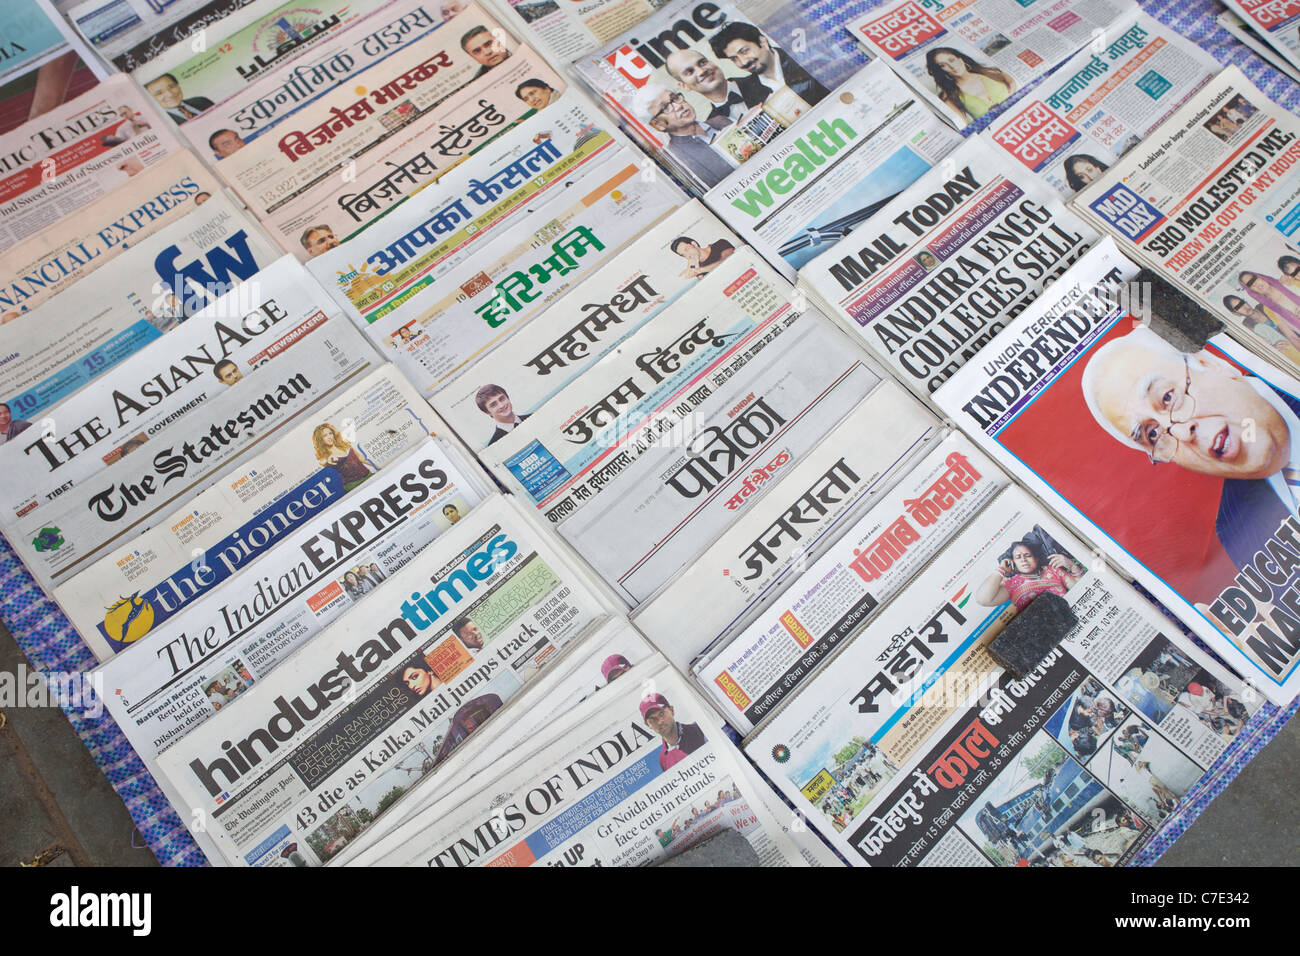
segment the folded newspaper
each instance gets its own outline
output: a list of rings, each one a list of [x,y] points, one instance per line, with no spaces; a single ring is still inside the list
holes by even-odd
[[[1281,53],[1264,40],[1256,29],[1231,10],[1225,10],[1216,17],[1216,23],[1235,39],[1242,43],[1259,56],[1275,69],[1294,80],[1300,83],[1300,68],[1293,64]]]
[[[121,72],[128,73],[187,39],[192,43],[199,39],[196,35],[211,25],[218,28],[221,21],[251,4],[255,0],[177,0],[163,5],[154,0],[88,0],[66,8],[68,19],[99,53]]]
[[[1224,6],[1241,18],[1246,26],[1265,43],[1284,58],[1294,68],[1300,68],[1300,4],[1292,0],[1224,0]]]

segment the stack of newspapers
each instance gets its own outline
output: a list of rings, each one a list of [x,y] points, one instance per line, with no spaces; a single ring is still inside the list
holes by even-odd
[[[765,865],[1124,865],[1138,858],[1173,811],[1266,708],[1300,694],[1300,196],[1300,119],[1127,0],[861,6],[844,29],[825,30],[809,3],[747,0],[449,0],[18,1],[0,15],[0,32],[39,51],[0,74],[0,532],[97,659],[104,733],[121,733],[138,759],[107,770],[119,793],[163,793],[196,847],[163,863],[230,865],[652,865],[732,829]],[[1036,667],[1008,671],[988,647],[1032,601],[1050,592],[1074,615]]]

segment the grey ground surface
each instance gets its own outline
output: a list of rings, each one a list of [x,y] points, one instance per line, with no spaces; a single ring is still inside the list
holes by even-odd
[[[126,809],[71,728],[63,713],[57,708],[12,708],[0,712],[4,725],[0,730],[0,866],[41,861],[50,866],[95,865],[154,866],[156,861],[137,833]],[[1159,866],[1300,865],[1300,804],[1295,795],[1300,776],[1300,721],[1293,720],[1241,773],[1161,859]],[[677,863],[683,866],[740,865],[750,860],[745,851],[725,841],[710,841]],[[0,626],[0,671],[14,673],[25,659],[11,637]]]

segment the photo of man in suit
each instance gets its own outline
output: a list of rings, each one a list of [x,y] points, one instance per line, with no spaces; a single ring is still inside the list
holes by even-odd
[[[786,85],[810,106],[815,105],[828,95],[829,91],[783,50],[772,45],[770,40],[751,24],[739,21],[730,21],[709,39],[710,45],[716,57],[728,59],[737,67],[749,74],[735,82],[748,108],[759,105],[773,92]]]
[[[150,93],[158,104],[178,125],[197,116],[214,105],[212,101],[203,97],[185,98],[180,84],[172,74],[165,73],[145,84],[145,90]]]
[[[723,155],[712,148],[719,138],[719,131],[699,122],[695,108],[681,91],[671,91],[659,85],[649,83],[636,92],[634,111],[653,129],[668,136],[667,149],[676,161],[687,168],[708,188],[712,188],[728,176],[734,167]]]
[[[682,89],[702,95],[713,107],[704,121],[704,125],[721,131],[734,124],[748,109],[744,97],[734,82],[727,79],[720,67],[706,56],[691,49],[677,50],[667,56],[664,68]]]
[[[490,445],[503,438],[526,420],[529,416],[516,414],[508,394],[501,386],[494,384],[483,385],[476,393],[475,401],[478,408],[495,422],[497,426],[488,443]]]

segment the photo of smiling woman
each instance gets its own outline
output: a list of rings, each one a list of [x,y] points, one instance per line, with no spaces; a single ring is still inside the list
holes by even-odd
[[[958,114],[964,126],[981,118],[995,106],[1006,100],[1016,89],[1016,83],[1010,75],[995,67],[981,64],[966,54],[951,47],[936,47],[926,53],[926,69],[934,83],[940,100]]]
[[[345,491],[350,490],[370,476],[370,470],[350,443],[346,441],[333,425],[326,423],[318,426],[314,429],[312,437],[315,455],[321,467],[335,467],[343,483]]]

